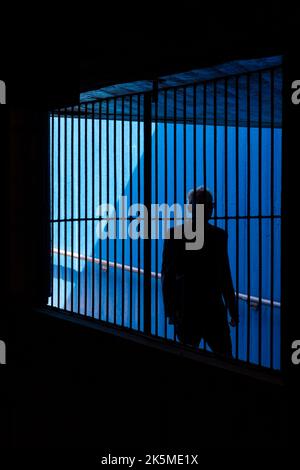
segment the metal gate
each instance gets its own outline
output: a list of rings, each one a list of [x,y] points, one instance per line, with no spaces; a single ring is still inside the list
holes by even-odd
[[[70,312],[157,337],[165,341],[176,341],[173,325],[168,324],[163,308],[160,275],[163,240],[151,237],[151,222],[148,239],[124,237],[131,223],[140,223],[139,203],[150,209],[151,204],[185,204],[188,190],[202,185],[214,194],[215,208],[211,222],[228,231],[230,264],[240,312],[240,323],[232,333],[233,354],[238,359],[274,369],[280,369],[280,297],[281,171],[282,144],[281,113],[282,74],[280,65],[256,70],[236,73],[169,86],[164,82],[154,81],[151,91],[134,92],[107,98],[93,98],[76,106],[57,110],[50,116],[51,220],[53,265],[51,306]],[[114,238],[104,238],[110,219],[114,225]],[[126,209],[136,204],[134,213]],[[199,349],[208,348],[202,341]],[[110,204],[103,213],[103,204]]]

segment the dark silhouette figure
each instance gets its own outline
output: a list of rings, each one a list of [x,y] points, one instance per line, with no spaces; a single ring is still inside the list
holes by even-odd
[[[203,188],[198,188],[195,192],[191,191],[187,197],[190,204],[204,204],[205,217],[204,240],[204,245],[201,250],[191,251],[185,249],[185,239],[174,239],[174,228],[170,229],[170,239],[165,240],[163,252],[162,275],[162,283],[165,312],[170,324],[174,324],[176,335],[180,342],[189,345],[198,346],[202,338],[206,341],[209,347],[216,353],[231,357],[232,351],[230,332],[227,317],[227,308],[231,317],[230,326],[235,326],[238,321],[238,314],[227,249],[227,243],[228,235],[224,230],[208,223],[214,207],[213,200],[211,193]]]

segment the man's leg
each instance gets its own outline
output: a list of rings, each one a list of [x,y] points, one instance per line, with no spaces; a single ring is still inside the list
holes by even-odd
[[[195,347],[198,347],[202,337],[202,335],[198,328],[195,328],[195,326],[184,322],[183,323],[175,325],[175,332],[178,339],[183,344]]]
[[[230,358],[232,358],[232,345],[229,326],[227,321],[221,321],[219,320],[207,330],[204,338],[208,345],[214,353]]]

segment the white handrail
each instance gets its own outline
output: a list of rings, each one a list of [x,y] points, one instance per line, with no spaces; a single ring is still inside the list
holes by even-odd
[[[125,271],[144,275],[144,270],[133,266],[123,265],[123,264],[111,261],[107,262],[107,260],[101,260],[98,258],[87,256],[73,252],[63,250],[59,250],[55,248],[51,251],[55,254],[58,254],[64,256],[73,257],[73,258],[101,265],[102,270],[107,271],[107,266],[113,268],[121,269]],[[253,306],[258,306],[259,304],[271,306],[272,302],[271,300],[262,298],[260,303],[260,298],[253,296],[249,296],[246,294],[240,293],[236,294],[239,299],[245,301],[249,301],[255,305]],[[156,278],[161,278],[161,273],[151,272],[151,277]],[[273,300],[273,307],[281,308],[281,303]]]

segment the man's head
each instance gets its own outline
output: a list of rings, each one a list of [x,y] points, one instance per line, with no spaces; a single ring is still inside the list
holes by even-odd
[[[188,203],[191,204],[204,204],[205,216],[206,221],[207,221],[211,218],[214,206],[213,198],[212,193],[208,190],[201,186],[201,187],[196,188],[196,190],[193,189],[189,191],[188,196]]]

